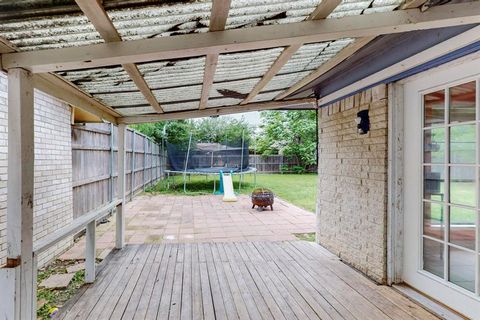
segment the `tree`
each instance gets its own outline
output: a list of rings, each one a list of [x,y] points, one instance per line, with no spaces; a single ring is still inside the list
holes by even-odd
[[[258,154],[265,155],[281,154],[288,157],[297,157],[303,166],[312,165],[316,163],[316,152],[317,148],[316,143],[316,112],[312,110],[304,111],[262,111],[261,118],[263,123],[260,127],[261,131],[257,136],[255,146]]]
[[[220,117],[218,118],[205,118],[198,120],[191,121],[187,120],[181,120],[162,122],[133,125],[131,127],[152,138],[158,143],[161,143],[163,137],[170,143],[180,145],[188,145],[190,134],[193,134],[193,141],[200,142],[210,142],[223,143],[225,142],[237,144],[241,143],[243,134],[246,142],[249,142],[252,132],[252,127],[243,119],[239,120],[227,117]]]

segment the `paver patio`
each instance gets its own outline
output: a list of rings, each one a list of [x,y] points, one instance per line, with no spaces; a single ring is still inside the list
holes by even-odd
[[[221,196],[210,195],[196,196],[160,195],[140,195],[127,204],[126,227],[126,241],[130,244],[155,243],[224,242],[241,241],[259,241],[264,240],[279,241],[296,239],[294,233],[307,233],[315,231],[315,218],[314,214],[293,205],[281,199],[275,198],[274,210],[257,211],[257,209],[251,209],[251,202],[248,196],[240,195],[237,202],[223,202]],[[115,235],[115,219],[110,218],[110,222],[97,227],[97,255],[103,257],[114,247]],[[62,255],[60,259],[84,259],[85,240],[81,239],[72,248]]]

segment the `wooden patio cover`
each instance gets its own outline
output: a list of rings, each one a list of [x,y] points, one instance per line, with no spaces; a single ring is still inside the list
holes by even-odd
[[[475,23],[480,23],[480,4],[476,2],[442,5],[429,8],[424,1],[378,0],[301,0],[297,1],[275,0],[212,0],[190,1],[116,0],[67,0],[63,1],[44,0],[40,1],[4,1],[0,6],[0,49],[2,70],[21,68],[33,73],[33,86],[109,122],[126,124],[219,115],[249,111],[284,108],[316,108],[315,96],[303,99],[288,99],[291,95],[349,57],[379,35]]]

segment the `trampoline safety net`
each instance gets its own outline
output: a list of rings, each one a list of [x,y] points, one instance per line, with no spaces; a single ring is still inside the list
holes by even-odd
[[[248,142],[240,140],[236,142],[228,141],[221,143],[207,143],[190,141],[188,144],[178,144],[166,143],[167,149],[169,167],[171,171],[206,173],[217,173],[221,171],[226,172],[240,172],[248,170],[249,166]]]

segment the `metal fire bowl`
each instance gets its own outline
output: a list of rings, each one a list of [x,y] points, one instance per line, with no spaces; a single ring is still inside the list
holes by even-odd
[[[256,206],[260,209],[265,209],[263,208],[270,207],[273,211],[274,196],[273,192],[271,190],[263,188],[258,188],[254,190],[253,191],[251,196],[252,202],[252,210]]]

